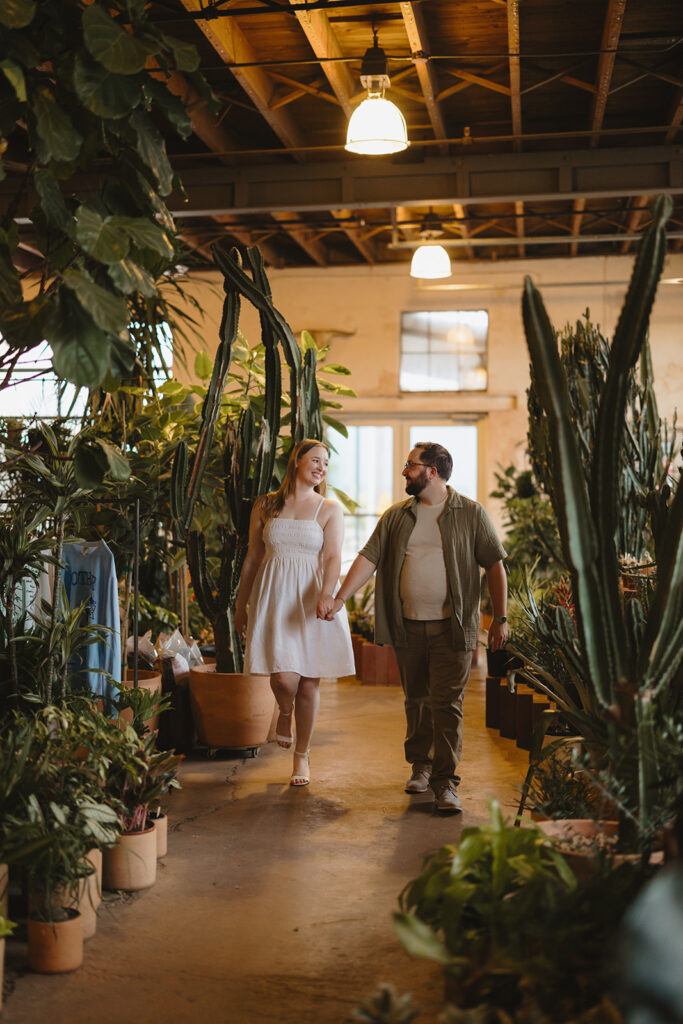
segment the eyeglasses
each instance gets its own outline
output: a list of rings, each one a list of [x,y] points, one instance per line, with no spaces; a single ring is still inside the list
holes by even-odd
[[[413,466],[426,466],[426,464],[409,460],[407,460],[404,464],[403,468],[405,469],[410,467]]]

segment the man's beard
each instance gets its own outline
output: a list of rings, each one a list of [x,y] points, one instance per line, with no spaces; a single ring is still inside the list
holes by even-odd
[[[428,478],[425,470],[423,470],[418,478],[414,478],[406,483],[405,489],[407,494],[412,496],[416,496],[420,494],[428,484]]]

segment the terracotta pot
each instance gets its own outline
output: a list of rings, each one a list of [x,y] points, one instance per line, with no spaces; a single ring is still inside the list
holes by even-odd
[[[354,659],[356,679],[360,680],[362,676],[362,669],[361,654],[362,648],[366,641],[364,637],[360,634],[351,633],[351,637]]]
[[[67,909],[68,919],[63,921],[53,922],[40,921],[28,915],[28,965],[33,971],[50,974],[70,972],[80,967],[83,961],[83,928],[79,912],[74,909]]]
[[[275,701],[270,686],[269,676],[216,672],[214,665],[204,664],[190,668],[190,692],[194,721],[200,742],[210,747],[238,748],[259,746],[267,742]]]
[[[148,670],[138,669],[138,685],[155,693],[160,695],[162,691],[162,679],[161,674],[154,671]],[[126,668],[122,682],[128,689],[133,687],[133,668]],[[151,732],[158,729],[159,721],[159,716],[157,715],[151,719],[146,723]],[[121,717],[131,725],[133,721],[133,717],[132,710],[128,708],[122,711]]]
[[[97,909],[101,902],[102,872],[102,852],[98,848],[94,848],[87,854],[86,859],[96,869],[93,873],[82,879],[79,884],[78,900],[76,906],[81,916],[84,940],[94,936],[97,924]]]
[[[617,836],[619,823],[613,820],[568,818],[537,821],[538,828],[547,835],[557,840],[557,848],[577,876],[585,879],[593,874],[596,861],[596,853],[598,849],[610,849],[610,840]]]
[[[157,843],[157,851],[156,853],[157,859],[164,857],[167,853],[168,820],[167,815],[162,813],[157,817],[150,815],[148,818],[148,824],[152,826],[155,830]]]
[[[370,642],[367,642],[362,645],[360,653],[361,665],[361,680],[364,685],[374,685],[377,681],[377,657],[378,645]]]
[[[105,889],[112,890],[135,891],[148,888],[156,882],[157,864],[157,840],[155,828],[152,826],[141,832],[125,833],[119,836],[115,846],[105,849],[103,857],[103,884]]]

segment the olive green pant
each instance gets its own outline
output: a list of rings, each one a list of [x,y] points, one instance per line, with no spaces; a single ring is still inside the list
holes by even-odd
[[[431,772],[431,786],[436,792],[448,780],[460,781],[455,771],[462,754],[463,698],[471,667],[472,651],[456,650],[453,644],[450,619],[421,621],[404,620],[407,642],[405,646],[395,646],[395,651],[404,692],[407,730],[405,744],[405,759],[415,767],[427,767]]]

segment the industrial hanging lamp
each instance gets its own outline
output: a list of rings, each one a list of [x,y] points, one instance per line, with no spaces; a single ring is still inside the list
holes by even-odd
[[[345,150],[362,155],[386,155],[406,150],[408,143],[406,122],[400,110],[389,100],[385,99],[383,91],[391,85],[387,70],[387,59],[384,51],[377,43],[377,32],[373,27],[373,45],[367,49],[362,61],[360,81],[368,92],[367,98],[362,101],[349,120]]]
[[[451,262],[447,250],[440,244],[422,244],[414,252],[411,263],[410,277],[426,279],[439,279],[451,276]],[[425,242],[430,243],[432,239],[440,238],[444,232],[440,221],[436,214],[430,212],[424,217],[418,236]]]

